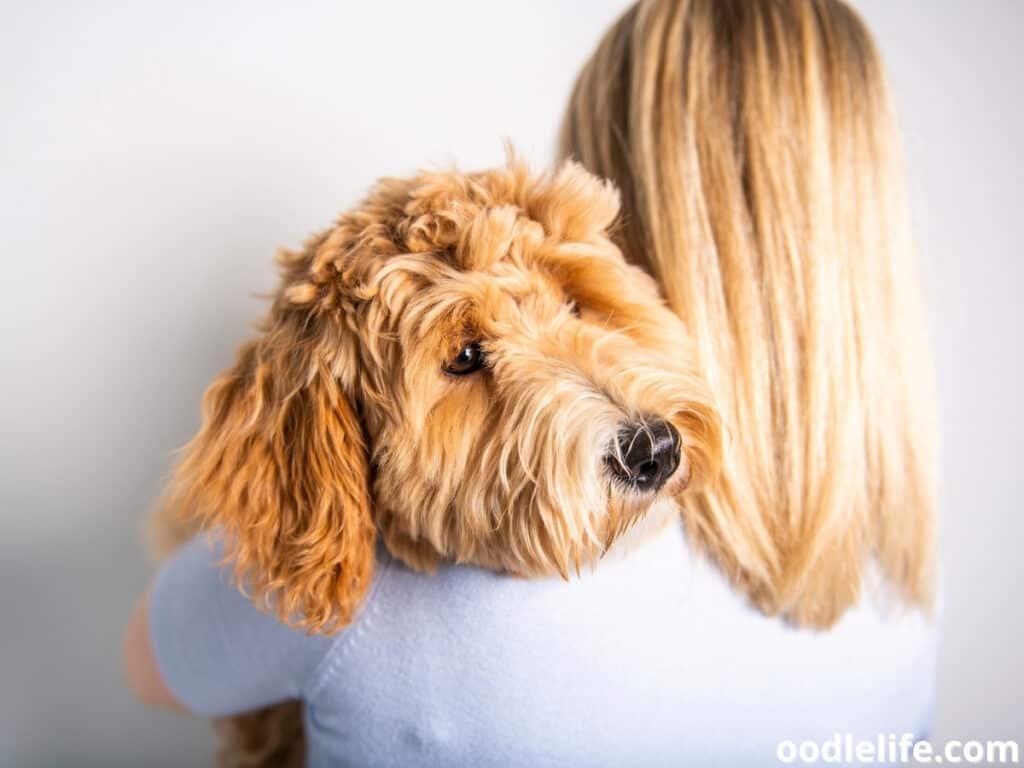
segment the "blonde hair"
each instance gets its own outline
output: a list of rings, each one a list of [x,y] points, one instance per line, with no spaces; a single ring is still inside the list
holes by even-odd
[[[688,528],[762,608],[819,627],[832,623],[860,595],[865,562],[873,555],[907,601],[928,606],[932,596],[935,445],[931,372],[917,288],[896,137],[879,57],[864,24],[847,5],[830,0],[645,0],[629,9],[608,32],[578,78],[563,128],[560,152],[617,183],[623,194],[621,241],[626,256],[651,272],[696,339],[698,362],[717,397],[730,437],[721,480],[684,500]]]

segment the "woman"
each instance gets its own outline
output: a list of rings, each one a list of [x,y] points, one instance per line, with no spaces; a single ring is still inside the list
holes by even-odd
[[[579,77],[564,126],[561,152],[617,183],[624,194],[623,250],[659,279],[670,306],[688,323],[700,347],[701,366],[724,408],[734,440],[721,484],[690,503],[689,528],[761,607],[811,625],[828,626],[856,601],[871,554],[901,596],[924,608],[931,604],[935,469],[931,375],[908,237],[902,181],[883,73],[867,29],[847,5],[823,0],[665,0],[635,4],[610,30]]]
[[[891,129],[877,57],[862,24],[844,4],[795,0],[643,0],[614,25],[582,73],[569,107],[561,150],[618,183],[624,193],[622,248],[660,280],[670,304],[690,326],[732,437],[720,483],[683,502],[688,535],[673,526],[637,551],[571,581],[523,581],[454,566],[427,578],[385,561],[363,614],[335,640],[295,632],[262,615],[219,574],[215,556],[198,540],[167,565],[128,628],[128,670],[142,698],[208,715],[231,715],[280,698],[304,697],[313,762],[332,754],[353,765],[765,765],[781,756],[780,742],[929,732],[936,633],[930,617],[933,519],[931,401]],[[325,648],[342,650],[324,664]],[[699,555],[706,549],[720,570]]]

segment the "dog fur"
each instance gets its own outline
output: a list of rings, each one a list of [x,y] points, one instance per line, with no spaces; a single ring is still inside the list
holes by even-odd
[[[297,251],[280,254],[282,280],[260,336],[242,347],[234,365],[213,381],[204,398],[202,427],[183,454],[156,522],[167,552],[201,529],[216,529],[239,581],[262,608],[309,632],[336,632],[352,620],[372,580],[378,537],[392,554],[415,569],[430,571],[443,561],[468,563],[524,577],[570,574],[593,562],[659,498],[675,497],[713,475],[722,449],[718,413],[688,351],[687,334],[676,315],[666,308],[651,277],[626,262],[607,234],[619,211],[617,191],[570,162],[550,175],[536,176],[513,159],[506,167],[481,173],[426,172],[410,179],[382,179],[365,201]],[[223,765],[301,765],[300,707],[293,702],[229,720]],[[681,464],[660,493],[642,493],[614,479],[607,466],[622,459],[618,437],[624,425],[654,418],[670,421],[681,437]],[[458,377],[445,369],[468,345],[482,351],[486,364],[477,372]]]

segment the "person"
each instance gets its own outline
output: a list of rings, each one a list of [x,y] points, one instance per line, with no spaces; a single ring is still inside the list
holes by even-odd
[[[230,715],[293,697],[304,700],[310,765],[763,765],[776,759],[781,742],[901,734],[926,738],[932,725],[938,630],[933,585],[934,451],[930,378],[884,76],[868,33],[852,10],[837,0],[641,0],[614,24],[580,74],[564,122],[560,151],[614,181],[623,193],[622,249],[660,281],[668,303],[690,327],[731,436],[720,480],[688,503],[685,522],[571,580],[520,580],[468,567],[446,566],[430,577],[411,572],[382,550],[370,596],[355,622],[334,637],[303,634],[258,611],[219,567],[219,543],[198,537],[165,565],[128,624],[125,648],[127,673],[142,700],[207,716]]]
[[[619,185],[625,201],[620,243],[626,255],[658,278],[670,306],[685,320],[697,341],[699,365],[717,396],[733,441],[721,482],[691,503],[690,530],[761,607],[813,626],[831,625],[860,595],[863,568],[873,561],[903,599],[926,608],[932,603],[935,500],[935,417],[932,372],[922,318],[895,130],[882,67],[867,29],[849,6],[829,0],[661,0],[636,4],[612,27],[579,77],[563,126],[560,152]]]

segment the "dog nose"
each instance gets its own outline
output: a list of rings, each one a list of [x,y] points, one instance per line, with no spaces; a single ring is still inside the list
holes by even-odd
[[[680,464],[680,438],[676,429],[668,421],[659,420],[641,424],[632,424],[618,433],[618,451],[605,458],[613,475],[621,481],[640,491],[652,492],[661,488]]]

